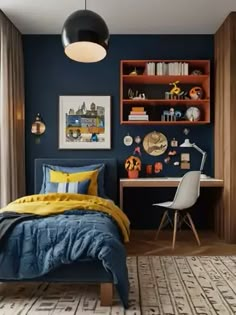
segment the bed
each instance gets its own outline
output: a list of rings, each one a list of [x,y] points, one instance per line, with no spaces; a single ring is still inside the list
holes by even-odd
[[[111,264],[111,267],[102,257],[102,245],[100,245],[98,257],[85,257],[82,255],[79,259],[75,257],[75,262],[70,258],[70,262],[63,263],[38,277],[25,277],[17,273],[17,277],[13,277],[11,274],[6,272],[6,262],[0,252],[0,281],[36,281],[61,282],[100,283],[101,305],[107,306],[112,304],[113,289],[113,285],[116,284],[117,289],[124,307],[128,308],[128,276],[125,257],[125,251],[121,235],[119,230],[119,240],[116,232],[113,231],[114,227],[114,220],[109,217],[106,213],[99,213],[98,220],[108,228],[111,224],[111,228],[107,234],[109,239],[114,240],[115,244],[111,243],[109,250],[105,257],[109,256],[111,260],[115,260],[119,259],[119,267]],[[35,159],[35,194],[39,194],[42,184],[43,178],[42,165],[57,165],[69,167],[81,167],[94,164],[105,164],[104,184],[107,200],[117,201],[117,169],[116,160],[112,159]],[[98,215],[96,211],[92,213],[86,211],[79,215],[83,216],[83,220],[97,219],[95,215]],[[7,248],[3,246],[3,251],[7,252]],[[71,219],[70,215],[66,216]],[[41,222],[41,219],[36,222]],[[69,257],[74,256],[70,254]],[[119,252],[117,257],[117,251]]]

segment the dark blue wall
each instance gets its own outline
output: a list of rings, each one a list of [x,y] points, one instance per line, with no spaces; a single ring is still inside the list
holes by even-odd
[[[123,160],[133,152],[134,146],[130,147],[123,146],[123,138],[128,132],[133,136],[139,135],[143,137],[148,132],[156,130],[164,133],[170,141],[174,136],[181,143],[184,139],[183,130],[185,126],[139,126],[133,127],[121,126],[119,120],[119,72],[120,60],[125,59],[210,59],[213,63],[213,35],[207,35],[130,35],[117,35],[111,36],[109,53],[107,58],[100,63],[90,64],[82,64],[69,60],[64,54],[59,35],[27,35],[23,37],[24,43],[26,102],[26,163],[27,189],[28,193],[33,193],[34,159],[39,157],[58,158],[103,158],[115,157],[119,161],[120,175],[126,175],[123,169]],[[88,151],[81,150],[58,150],[58,105],[59,95],[112,95],[112,149]],[[207,151],[208,155],[205,171],[208,175],[213,176],[214,167],[213,162],[213,124],[190,127],[189,138]],[[40,144],[35,144],[34,138],[30,133],[32,121],[38,112],[42,115],[47,127],[46,133],[42,136]],[[193,149],[178,149],[178,152],[191,152],[191,165],[193,169],[198,168],[200,164],[201,155]],[[178,176],[184,173],[179,167],[175,167],[171,164],[165,165],[162,175],[171,176]],[[158,161],[163,161],[165,155],[156,158],[149,156],[142,150],[142,159],[144,165]]]

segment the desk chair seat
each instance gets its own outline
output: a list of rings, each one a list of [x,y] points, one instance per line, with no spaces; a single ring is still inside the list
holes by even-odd
[[[201,171],[190,171],[185,174],[182,178],[179,184],[173,201],[169,201],[161,203],[156,203],[152,206],[157,206],[165,208],[166,210],[163,215],[158,229],[156,235],[155,240],[157,238],[161,229],[166,221],[167,220],[172,223],[169,217],[168,212],[170,210],[174,210],[174,228],[173,235],[172,248],[174,250],[176,237],[177,227],[181,227],[182,223],[185,222],[192,230],[194,234],[198,244],[200,247],[200,241],[194,224],[190,215],[186,210],[193,206],[196,202],[200,194],[200,179]],[[179,221],[180,211],[184,211],[184,215],[182,216],[182,220]]]

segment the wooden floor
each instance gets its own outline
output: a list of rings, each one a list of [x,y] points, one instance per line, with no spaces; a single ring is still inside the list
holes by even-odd
[[[204,255],[236,255],[236,244],[228,244],[221,240],[212,232],[204,231],[199,231],[199,235],[201,243],[200,248],[197,244],[192,232],[190,231],[181,231],[177,233],[177,238],[176,245],[173,251],[171,247],[172,239],[172,231],[161,231],[158,240],[154,241],[155,231],[147,230],[131,230],[131,238],[130,242],[126,245],[127,251],[127,255],[189,255],[193,256]]]

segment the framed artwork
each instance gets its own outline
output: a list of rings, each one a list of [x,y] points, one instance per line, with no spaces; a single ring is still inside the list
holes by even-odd
[[[59,149],[111,149],[111,96],[59,96]]]

